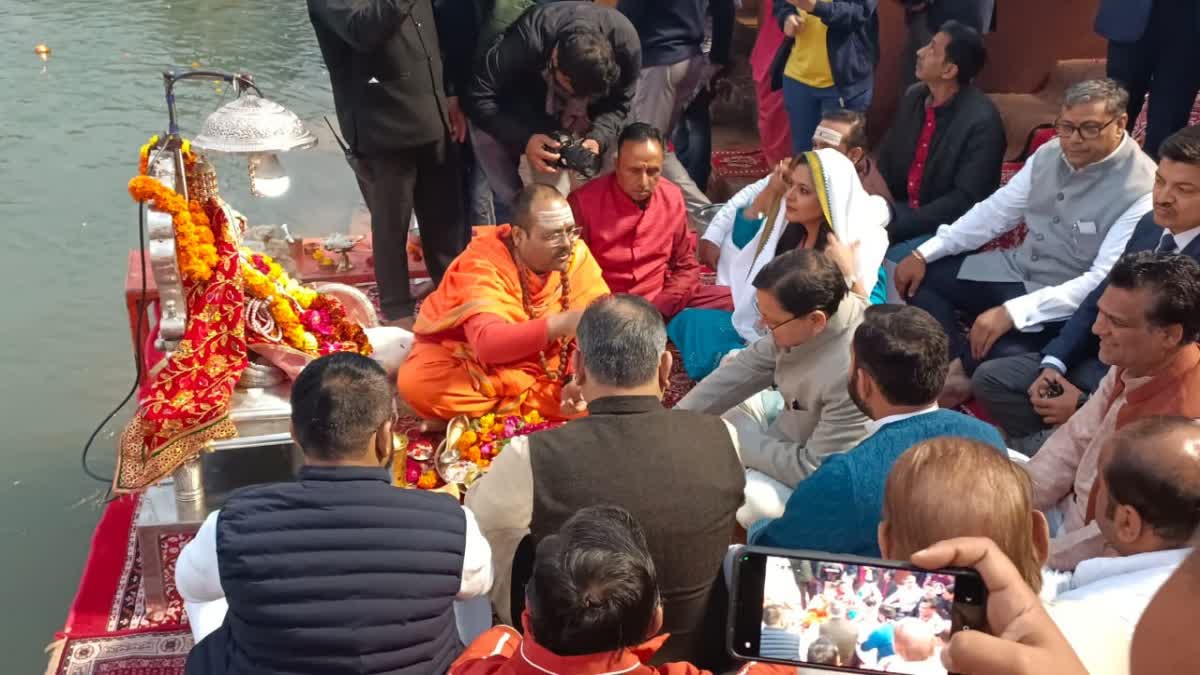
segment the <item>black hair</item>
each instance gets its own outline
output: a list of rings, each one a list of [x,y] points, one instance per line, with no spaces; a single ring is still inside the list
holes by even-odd
[[[971,83],[985,65],[987,60],[987,51],[982,35],[973,28],[954,20],[950,20],[944,23],[938,31],[946,34],[949,38],[945,51],[947,61],[956,65],[958,69],[956,78],[960,86],[965,86]]]
[[[863,320],[856,330],[852,343],[856,367],[864,369],[878,385],[884,397],[892,404],[910,406],[929,404],[936,401],[943,388],[949,367],[949,340],[943,328],[927,311],[911,305],[871,305],[865,311]]]
[[[589,506],[575,513],[556,533],[543,539],[538,546],[532,576],[526,588],[527,607],[531,616],[531,630],[538,643],[558,656],[570,656],[611,652],[639,644],[645,640],[659,604],[656,575],[643,530],[631,514],[617,505]]]
[[[782,307],[797,318],[819,309],[830,317],[834,315],[848,292],[846,278],[833,260],[817,250],[800,248],[789,251],[776,257],[761,269],[754,279],[753,284],[756,289],[766,291],[776,298]]]
[[[810,644],[807,653],[807,662],[811,664],[832,666],[838,664],[839,652],[838,648],[835,642],[827,636],[820,636]]]
[[[563,199],[563,195],[553,186],[536,183],[532,183],[523,187],[516,197],[513,208],[512,225],[528,231],[533,222],[533,208],[534,204],[546,199],[556,198]]]
[[[657,128],[650,124],[643,122],[635,122],[626,126],[621,132],[618,138],[618,153],[626,142],[638,142],[653,141],[659,145],[660,150],[665,152],[666,146],[663,134]]]
[[[821,121],[832,121],[845,123],[850,125],[849,132],[843,139],[850,148],[866,148],[869,143],[867,127],[867,118],[865,113],[840,108],[822,112]]]
[[[1180,471],[1178,462],[1156,456],[1164,443],[1200,443],[1200,423],[1189,418],[1176,416],[1142,418],[1130,424],[1114,437],[1112,458],[1104,469],[1104,480],[1110,496],[1106,516],[1112,519],[1117,504],[1131,506],[1156,533],[1170,544],[1181,546],[1187,543],[1200,525],[1200,468],[1193,465],[1189,470]],[[1167,457],[1178,456],[1178,451],[1168,450],[1163,453]]]
[[[656,377],[661,357],[667,346],[666,328],[660,312],[644,298],[635,295],[619,294],[599,298],[585,310],[579,322],[576,333],[580,359],[588,375],[609,386],[631,388],[647,384]]]
[[[1158,152],[1160,159],[1167,159],[1200,167],[1200,123],[1185,128],[1170,135],[1160,144]]]
[[[607,95],[617,83],[620,73],[611,42],[602,32],[590,29],[581,29],[568,32],[560,38],[557,44],[557,67],[569,80],[575,97],[595,97]]]
[[[1190,257],[1183,255],[1158,255],[1148,251],[1124,254],[1114,265],[1108,277],[1109,285],[1125,290],[1150,289],[1155,297],[1153,303],[1146,311],[1146,319],[1159,328],[1179,324],[1182,328],[1181,344],[1190,344],[1200,339],[1200,264]]]
[[[291,394],[291,419],[296,441],[306,456],[323,460],[351,459],[360,457],[366,450],[371,437],[394,413],[393,391],[391,381],[382,367],[372,359],[352,352],[338,352],[315,359],[303,369],[293,384]]]

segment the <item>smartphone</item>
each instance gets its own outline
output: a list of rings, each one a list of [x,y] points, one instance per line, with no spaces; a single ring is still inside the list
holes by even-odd
[[[735,658],[855,673],[908,673],[914,675],[948,675],[939,656],[952,635],[959,630],[984,630],[986,623],[987,588],[974,569],[949,568],[930,571],[900,562],[807,551],[745,547],[735,556],[727,647]]]

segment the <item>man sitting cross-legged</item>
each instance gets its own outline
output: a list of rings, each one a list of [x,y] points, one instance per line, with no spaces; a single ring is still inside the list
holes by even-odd
[[[935,316],[951,338],[952,369],[941,402],[946,408],[961,403],[971,393],[968,377],[983,360],[1037,350],[1049,342],[1088,295],[1101,281],[1121,254],[1139,219],[1150,210],[1155,165],[1124,130],[1127,93],[1112,80],[1089,80],[1066,90],[1056,129],[1058,137],[1042,146],[1010,182],[952,223],[940,226],[935,236],[898,263],[894,281],[901,296]],[[1024,220],[1029,230],[1020,246],[1010,250],[974,251],[998,236],[1017,227]],[[970,325],[969,337],[960,328],[963,317]]]
[[[1187,542],[1200,524],[1200,422],[1180,417],[1152,417],[1134,422],[1117,434],[1101,453],[1097,481],[1094,487],[1096,521],[1107,545],[1120,557],[1100,557],[1082,561],[1070,578],[1059,584],[1054,602],[1047,608],[1092,675],[1122,675],[1129,672],[1128,656],[1134,628],[1151,598],[1191,551]]]
[[[682,399],[677,408],[725,416],[736,428],[741,457],[747,470],[747,505],[737,518],[744,527],[764,518],[780,516],[790,490],[816,470],[829,456],[852,448],[866,436],[868,419],[860,412],[847,390],[851,340],[863,317],[866,298],[848,291],[845,275],[828,255],[809,249],[794,249],[771,260],[753,280],[762,337],[727,360]]]
[[[1097,303],[1108,284],[1102,283],[1087,298],[1054,339],[1040,351],[991,360],[980,365],[972,379],[974,394],[990,419],[1007,433],[1009,446],[1028,455],[1035,454],[1054,427],[1066,421],[1095,390],[1109,367],[1098,359],[1099,339],[1091,332],[1098,315]],[[1171,135],[1160,147],[1160,160],[1153,190],[1154,210],[1141,219],[1127,245],[1125,254],[1151,250],[1156,253],[1178,253],[1200,260],[1200,125],[1195,125]],[[1056,387],[1062,392],[1055,396],[1046,395]]]
[[[715,286],[702,286],[700,282],[700,262],[696,259],[694,236],[688,226],[688,213],[679,187],[662,177],[664,145],[662,134],[653,126],[638,122],[626,127],[619,136],[615,172],[595,179],[571,194],[568,199],[582,238],[595,257],[612,292],[636,294],[650,301],[668,321],[685,307],[698,307],[733,311],[733,301],[726,288]]]
[[[395,412],[391,382],[381,366],[365,356],[343,352],[318,358],[303,369],[291,389],[292,432],[306,459],[297,481],[253,486],[234,492],[221,509],[210,515],[179,555],[175,579],[197,636],[211,630],[188,655],[188,675],[319,673],[444,672],[461,650],[453,602],[482,595],[491,586],[490,550],[471,513],[447,495],[392,486],[392,422]],[[210,608],[226,600],[229,612],[214,617]]]
[[[1140,418],[1162,415],[1200,416],[1200,263],[1183,255],[1156,256],[1148,251],[1121,257],[1109,276],[1108,285],[1098,303],[1099,314],[1093,330],[1100,338],[1100,359],[1112,366],[1093,397],[1050,436],[1036,456],[1025,466],[1034,483],[1035,504],[1042,509],[1055,508],[1063,521],[1052,542],[1050,564],[1053,569],[1069,570],[1082,560],[1102,555],[1105,542],[1095,521],[1095,504],[1092,496],[1099,454],[1114,433]]]
[[[568,370],[568,357],[581,311],[594,299],[609,293],[598,265],[585,244],[578,240],[574,217],[564,197],[553,186],[532,185],[522,189],[515,208],[514,225],[480,229],[465,251],[452,263],[438,288],[422,304],[414,327],[415,341],[412,350],[397,374],[400,395],[419,416],[433,420],[447,420],[457,415],[479,416],[488,413],[509,414],[532,408],[548,419],[562,419],[560,401]]]
[[[913,445],[931,438],[948,435],[978,439],[1004,452],[1003,439],[994,427],[961,413],[938,409],[936,401],[948,368],[947,339],[939,324],[926,311],[910,306],[880,305],[868,307],[851,346],[848,388],[853,402],[872,420],[868,426],[869,436],[848,452],[830,457],[811,475],[796,486],[781,517],[751,528],[750,541],[756,544],[871,556],[879,556],[877,533],[885,483],[895,460]]]
[[[742,504],[744,483],[732,428],[718,417],[663,408],[660,399],[668,382],[672,364],[662,318],[653,306],[638,296],[618,295],[597,300],[582,314],[577,333],[576,377],[590,415],[557,428],[513,439],[469,492],[465,501],[480,515],[481,529],[494,545],[497,580],[493,595],[499,617],[518,619],[522,585],[526,581],[514,556],[527,533],[535,543],[546,538],[579,509],[594,503],[613,503],[631,512],[645,528],[656,567],[661,571],[664,627],[671,636],[661,652],[664,659],[682,659],[714,668],[723,662],[725,603],[719,580],[722,559],[734,537],[736,509]]]
[[[664,614],[659,585],[659,576],[667,576],[654,562],[644,531],[630,512],[615,506],[604,505],[581,508],[539,543],[525,595],[527,610],[519,617],[521,630],[499,625],[478,638],[453,664],[448,675],[545,675],[551,673],[578,675],[628,674],[633,675],[700,675],[706,672],[687,662],[665,663],[662,657]],[[738,671],[746,675],[794,673],[794,669],[755,664]]]

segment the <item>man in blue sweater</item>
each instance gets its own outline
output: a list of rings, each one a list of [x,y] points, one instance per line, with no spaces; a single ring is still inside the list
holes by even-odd
[[[816,472],[798,484],[780,518],[757,523],[750,528],[749,540],[752,544],[879,557],[877,537],[885,483],[892,465],[910,446],[938,436],[957,436],[980,440],[1005,452],[1003,439],[994,427],[958,412],[938,409],[936,402],[948,371],[948,339],[939,323],[929,314],[914,306],[880,305],[868,307],[852,341],[849,392],[859,409],[871,419],[867,438],[846,453],[829,457]]]

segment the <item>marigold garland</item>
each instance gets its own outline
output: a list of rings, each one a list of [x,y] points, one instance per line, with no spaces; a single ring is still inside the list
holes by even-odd
[[[149,203],[152,208],[167,213],[171,216],[176,236],[176,255],[181,276],[188,285],[209,281],[218,260],[215,235],[207,215],[199,202],[186,200],[173,189],[154,178],[147,175],[149,156],[158,143],[158,136],[153,136],[146,145],[141,146],[139,157],[139,175],[131,179],[127,189],[135,202]],[[190,148],[190,142],[184,140],[181,149],[187,169],[194,166],[196,159]]]
[[[314,357],[338,351],[354,351],[368,356],[373,350],[363,328],[346,316],[345,310],[335,298],[318,293],[301,285],[293,279],[269,256],[242,247],[242,269],[245,291],[252,297],[267,301],[271,314],[282,334],[285,343]]]

